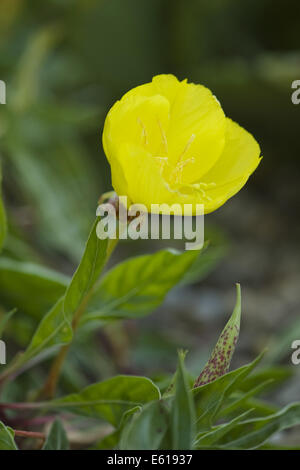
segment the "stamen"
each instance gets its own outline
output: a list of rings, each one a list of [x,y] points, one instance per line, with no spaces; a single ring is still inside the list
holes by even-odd
[[[159,160],[160,166],[160,174],[162,174],[164,170],[166,163],[168,166],[168,157],[166,157],[154,156],[155,159]]]
[[[167,138],[161,123],[159,119],[157,119],[158,125],[159,126],[162,138],[162,140],[165,152],[168,153],[168,145]]]
[[[216,187],[216,183],[213,182],[209,183],[199,182],[201,183],[196,183],[192,185],[197,189],[203,188],[206,189],[210,189]]]
[[[205,190],[208,189],[216,187],[216,183],[213,182],[209,183],[199,182],[201,183],[197,183],[190,185],[190,186],[200,193],[204,200],[205,199],[211,202],[212,198],[211,197],[207,195]]]
[[[194,157],[193,157],[183,160],[184,157],[194,140],[195,140],[196,136],[195,134],[192,134],[187,143],[177,162],[176,166],[173,169],[170,176],[171,181],[172,180],[176,179],[175,180],[176,185],[177,183],[182,184],[182,177],[183,169],[187,164],[196,162]]]
[[[192,157],[188,159],[183,161],[179,161],[176,166],[172,171],[170,177],[172,179],[176,178],[175,179],[175,183],[183,184],[182,183],[182,177],[183,169],[187,164],[196,162],[194,157]]]
[[[186,154],[194,140],[195,140],[196,136],[195,134],[192,134],[185,147],[182,153],[179,158],[177,163],[181,162],[185,154]]]

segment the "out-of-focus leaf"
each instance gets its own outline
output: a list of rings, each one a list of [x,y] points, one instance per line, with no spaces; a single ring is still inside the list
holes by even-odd
[[[7,146],[8,148],[7,153],[15,169],[22,192],[26,195],[31,205],[35,207],[38,221],[38,227],[41,243],[45,243],[48,247],[52,245],[62,250],[76,260],[80,259],[81,248],[84,241],[84,233],[87,226],[82,227],[81,222],[83,222],[82,216],[78,209],[82,205],[77,194],[69,185],[70,180],[75,183],[74,178],[69,175],[62,172],[59,168],[63,165],[58,160],[56,168],[51,167],[49,161],[53,165],[54,158],[65,160],[65,153],[62,148],[57,156],[57,149],[55,149],[48,155],[44,155],[42,161],[34,149],[32,151],[27,143],[23,144],[21,148],[19,147],[18,140],[14,141],[14,136],[10,136]],[[74,220],[70,219],[70,214],[79,214]],[[91,211],[86,210],[82,214],[87,214],[92,215]],[[45,149],[45,154],[50,150]]]
[[[27,240],[23,238],[24,234],[18,230],[16,231],[14,226],[10,224],[10,231],[9,236],[6,240],[4,254],[7,258],[20,261],[34,263],[41,263],[41,257],[38,253],[35,247],[29,244]]]
[[[184,353],[180,352],[178,356],[178,364],[175,383],[175,395],[173,399],[171,411],[172,448],[176,450],[185,449],[192,449],[193,443],[195,436],[195,420],[196,416],[195,411],[194,398],[192,394],[187,373],[184,364]]]
[[[5,258],[0,258],[0,297],[8,306],[12,308],[16,307],[23,312],[39,318],[64,294],[69,281],[67,277],[52,270],[39,265],[25,262],[21,262]]]
[[[227,248],[224,242],[219,246],[215,246],[208,243],[205,245],[199,255],[189,269],[185,274],[180,284],[188,284],[196,282],[206,277],[215,267],[218,262],[226,255]]]
[[[2,181],[2,175],[1,164],[0,167],[0,252],[1,252],[6,236],[7,229],[7,225],[6,214],[2,198],[2,187],[1,189]]]
[[[99,219],[96,219],[89,236],[84,253],[78,268],[75,273],[67,290],[64,302],[64,312],[67,318],[71,320],[73,315],[80,306],[90,295],[95,284],[98,279],[107,258],[108,239],[101,240],[97,237],[96,230]]]
[[[255,410],[254,415],[255,413],[255,417],[265,417],[273,414],[279,411],[279,407],[264,400],[256,398],[251,398],[247,400],[247,401],[243,406],[243,410],[251,409]]]
[[[69,444],[67,436],[62,424],[60,420],[55,420],[51,427],[45,443],[42,450],[69,450]]]
[[[52,26],[41,28],[38,32],[31,36],[22,58],[19,64],[18,70],[16,74],[16,79],[17,83],[16,87],[17,91],[13,97],[12,104],[16,110],[22,110],[28,108],[36,99],[36,94],[39,89],[38,83],[39,79],[39,72],[43,61],[52,48],[54,44],[57,40],[60,34],[58,28]]]
[[[254,449],[265,443],[271,436],[285,429],[300,425],[300,403],[295,403],[284,408],[278,412],[270,416],[264,418],[252,419],[246,421],[238,424],[231,432],[226,435],[219,445],[223,448],[230,449]]]
[[[291,346],[294,340],[300,337],[300,321],[298,317],[297,319],[292,321],[290,325],[278,334],[273,340],[269,346],[269,349],[264,360],[268,363],[274,363],[281,360],[291,353]]]
[[[200,253],[196,251],[187,251],[183,253],[170,250],[163,250],[154,254],[136,257],[125,261],[109,271],[102,279],[93,297],[89,306],[89,312],[83,317],[83,322],[102,319],[116,318],[133,318],[143,316],[147,314],[159,305],[164,299],[168,291],[179,282]]]
[[[228,371],[238,338],[240,329],[241,307],[241,298],[240,285],[237,283],[237,298],[234,310],[219,339],[209,360],[200,375],[196,381],[194,386],[197,387],[208,383],[223,375]]]
[[[1,422],[0,423],[0,450],[17,450],[17,447],[14,440],[14,431],[10,428],[6,426]]]
[[[278,387],[293,376],[293,372],[292,367],[284,366],[261,366],[259,370],[255,371],[251,376],[246,378],[244,382],[241,385],[241,391],[247,392],[257,386],[268,380],[270,388]]]
[[[160,449],[169,425],[169,413],[164,401],[155,401],[144,406],[140,412],[135,413],[133,417],[125,427],[122,433],[120,441],[120,450],[155,450]]]
[[[159,390],[151,380],[143,377],[127,376],[117,376],[112,378],[89,386],[80,392],[47,403],[47,407],[63,409],[70,412],[94,418],[104,419],[117,427],[124,413],[129,410],[143,404],[160,399],[160,394]]]
[[[78,132],[72,120],[77,114],[77,120],[80,114],[83,122],[90,116],[83,106],[78,105],[77,113],[68,106],[68,114],[60,102],[52,109],[43,95],[44,87],[39,85],[43,78],[46,60],[51,52],[55,43],[61,37],[62,29],[55,24],[40,29],[29,37],[27,46],[15,74],[16,81],[8,114],[10,124],[4,140],[6,153],[13,167],[17,184],[23,194],[23,200],[27,198],[34,207],[40,243],[46,243],[62,250],[77,261],[80,256],[85,231],[93,212],[93,204],[98,195],[99,187],[93,166],[86,154],[86,149],[82,146]],[[70,214],[76,214],[76,218],[70,219]],[[55,108],[56,114],[52,116]]]
[[[0,319],[0,337],[1,339],[4,330],[7,324],[12,317],[16,311],[16,309],[14,309],[9,312],[5,314],[2,315]]]

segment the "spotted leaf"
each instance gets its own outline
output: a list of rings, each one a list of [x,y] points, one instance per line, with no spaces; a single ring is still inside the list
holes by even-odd
[[[237,283],[237,298],[235,307],[231,317],[225,327],[220,336],[212,354],[194,385],[194,388],[204,385],[211,382],[221,376],[222,376],[228,371],[239,335],[241,311],[241,294],[240,285]]]

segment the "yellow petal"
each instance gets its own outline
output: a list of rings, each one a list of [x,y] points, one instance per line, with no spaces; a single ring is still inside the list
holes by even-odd
[[[215,210],[225,203],[231,197],[239,191],[245,184],[260,162],[260,148],[258,144],[251,134],[227,117],[226,122],[226,143],[222,155],[209,172],[205,175],[196,183],[188,185],[183,185],[178,187],[178,202],[185,204],[191,202],[194,206],[198,203],[204,203],[204,211],[206,214]]]
[[[149,97],[141,96],[138,94],[131,94],[128,98],[123,98],[112,107],[106,119],[103,137],[104,150],[110,162],[116,155],[120,146],[126,142],[142,146],[154,155],[160,155],[167,152],[167,145],[164,130],[168,127],[170,103],[164,96],[156,95]]]
[[[162,74],[160,75],[154,76],[151,82],[138,86],[129,91],[124,95],[122,99],[126,100],[126,99],[137,95],[141,96],[150,97],[154,95],[160,95],[165,97],[169,102],[172,105],[180,88],[181,83],[174,75],[170,74]]]
[[[236,123],[230,119],[226,117],[226,130],[225,147],[220,157],[216,163],[201,179],[202,182],[207,183],[214,182],[218,188],[219,187],[231,181],[248,176],[256,169],[260,161],[260,147],[252,135]]]
[[[127,184],[128,189],[126,193],[122,193],[122,188],[118,184],[119,180],[113,180],[113,186],[118,195],[127,195],[133,203],[146,205],[149,211],[151,210],[151,204],[160,203],[169,203],[172,194],[169,192],[166,184],[162,177],[161,161],[156,159],[148,152],[142,148],[131,144],[125,143],[120,148],[118,154],[118,160]]]
[[[179,91],[171,108],[170,124],[167,134],[169,149],[169,160],[174,165],[179,165],[179,177],[177,177],[177,183],[180,179],[182,183],[191,183],[198,180],[212,167],[219,157],[223,149],[225,141],[225,115],[219,103],[209,90],[203,86],[185,82],[181,82]],[[178,173],[175,169],[175,181]]]

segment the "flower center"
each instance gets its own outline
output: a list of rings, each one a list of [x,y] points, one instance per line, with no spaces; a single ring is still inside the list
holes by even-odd
[[[209,201],[212,199],[206,194],[206,190],[215,187],[215,183],[206,183],[202,182],[190,184],[183,183],[183,171],[186,166],[192,164],[196,161],[195,157],[185,158],[185,157],[197,135],[193,133],[188,140],[182,152],[179,156],[175,165],[170,163],[168,156],[168,143],[166,134],[161,122],[157,117],[157,124],[160,132],[162,145],[161,152],[167,156],[154,155],[155,160],[159,162],[160,170],[161,174],[164,174],[165,179],[169,182],[170,185],[183,185],[182,189],[184,192],[184,188],[188,191],[196,192],[201,195],[202,198]],[[140,117],[136,119],[141,127],[141,141],[142,145],[147,146],[150,144],[146,127]]]

